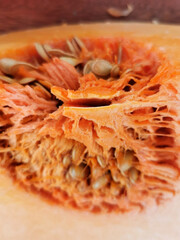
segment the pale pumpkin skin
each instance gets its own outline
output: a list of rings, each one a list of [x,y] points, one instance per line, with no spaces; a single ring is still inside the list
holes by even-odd
[[[150,207],[147,211],[139,214],[134,213],[124,214],[104,214],[97,215],[89,213],[69,210],[53,205],[45,201],[40,197],[31,193],[26,192],[13,183],[4,170],[0,168],[0,239],[5,240],[29,240],[70,239],[76,240],[93,239],[104,240],[108,239],[137,240],[180,240],[180,196],[175,196],[173,200],[155,208]],[[180,31],[179,26],[165,25],[159,25],[136,23],[99,23],[95,24],[66,25],[12,33],[0,36],[0,58],[7,56],[7,52],[12,56],[16,54],[15,49],[25,46],[34,42],[42,42],[48,40],[72,37],[74,35],[81,37],[124,36],[149,43],[161,48],[172,63],[179,67],[180,65]]]

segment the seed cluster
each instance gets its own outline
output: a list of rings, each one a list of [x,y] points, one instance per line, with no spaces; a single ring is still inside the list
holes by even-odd
[[[88,60],[82,58],[81,53],[85,52],[88,59],[91,58],[91,54],[86,47],[82,41],[79,38],[75,37],[71,41],[67,39],[66,43],[69,49],[69,52],[63,50],[58,48],[54,48],[50,45],[46,44],[35,43],[34,45],[37,52],[40,57],[43,61],[48,62],[54,57],[58,57],[60,60],[64,61],[77,68],[77,70],[81,75],[85,75],[91,72],[95,74],[99,78],[104,78],[110,81],[119,78],[120,74],[120,66],[122,53],[122,49],[120,46],[118,50],[117,64],[110,63],[109,61],[102,59],[92,59]],[[1,80],[7,83],[18,83],[24,85],[29,84],[33,84],[33,82],[38,82],[39,85],[40,83],[47,93],[48,84],[44,83],[43,81],[39,81],[39,79],[32,77],[28,77],[22,78],[18,74],[19,69],[22,67],[27,68],[29,71],[34,70],[38,71],[38,68],[41,64],[36,63],[35,65],[25,62],[16,60],[9,58],[0,59],[0,69],[4,75],[0,75],[0,80]]]

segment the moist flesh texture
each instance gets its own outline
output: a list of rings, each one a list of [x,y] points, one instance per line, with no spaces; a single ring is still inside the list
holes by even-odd
[[[78,57],[82,63],[75,67],[54,55],[48,62],[44,62],[33,46],[29,46],[16,52],[16,59],[38,65],[36,70],[20,67],[17,74],[18,78],[33,77],[46,88],[47,92],[38,85],[30,84],[22,85],[17,82],[10,84],[1,81],[0,88],[0,165],[6,168],[15,181],[20,183],[26,189],[49,197],[57,203],[67,207],[85,210],[93,212],[124,212],[136,209],[141,210],[153,204],[159,204],[170,199],[179,191],[179,152],[180,116],[178,71],[161,52],[154,48],[141,43],[137,43],[130,39],[118,38],[102,38],[100,39],[81,39],[86,48],[81,50]],[[90,72],[84,75],[82,69],[88,61],[94,59],[104,59],[113,64],[119,64],[119,73],[117,77],[106,76],[102,77]],[[53,47],[68,51],[66,40],[61,40],[48,43]],[[121,61],[118,63],[118,51],[121,45]]]

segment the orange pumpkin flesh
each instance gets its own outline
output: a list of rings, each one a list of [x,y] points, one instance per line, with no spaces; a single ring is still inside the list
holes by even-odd
[[[157,67],[160,61],[161,71],[157,72],[151,76],[151,80],[152,85],[148,86],[149,88],[145,88],[140,97],[144,97],[146,102],[147,98],[150,103],[145,104],[146,109],[143,108],[147,117],[142,116],[142,109],[138,112],[139,108],[138,101],[137,102],[138,95],[136,95],[133,104],[131,103],[129,104],[133,106],[128,106],[128,96],[125,96],[123,100],[117,96],[114,99],[111,92],[107,94],[106,98],[111,101],[111,105],[98,108],[98,114],[96,108],[82,107],[87,104],[87,99],[89,98],[88,104],[92,104],[92,100],[95,95],[95,101],[98,97],[103,98],[101,95],[101,88],[106,88],[111,87],[116,89],[116,82],[105,83],[101,80],[97,81],[96,78],[94,82],[90,79],[90,86],[88,91],[88,85],[87,78],[81,80],[82,89],[78,90],[77,93],[70,90],[66,91],[58,87],[53,87],[52,91],[60,100],[64,93],[66,97],[66,103],[64,100],[63,113],[63,117],[70,118],[71,120],[83,118],[87,119],[84,123],[82,121],[81,125],[85,123],[86,129],[88,125],[87,120],[93,121],[99,125],[102,126],[106,126],[106,122],[109,127],[113,125],[114,118],[119,125],[118,118],[121,119],[121,114],[118,115],[118,113],[122,112],[122,108],[130,110],[128,114],[134,111],[135,115],[135,121],[139,120],[139,114],[143,121],[147,121],[149,116],[151,115],[152,103],[156,101],[156,104],[152,106],[155,107],[159,110],[156,110],[164,113],[160,116],[167,120],[173,115],[176,110],[177,113],[177,108],[174,110],[173,106],[169,105],[166,108],[167,103],[168,95],[170,95],[169,102],[173,100],[177,102],[176,94],[178,82],[176,80],[178,76],[176,70],[178,66],[178,60],[175,55],[172,49],[168,49],[168,46],[166,46],[166,40],[165,40],[159,36],[154,37],[150,36],[149,38],[147,37],[141,38],[141,42],[149,43],[153,43],[157,47],[163,47],[166,52],[165,51],[165,55],[169,58],[164,58],[163,54],[160,53],[152,48],[151,48],[150,52],[154,52],[156,56],[157,60]],[[149,181],[145,181],[146,185],[142,186],[142,179],[139,179],[135,185],[131,185],[128,191],[128,198],[130,198],[130,204],[126,196],[125,200],[123,196],[115,199],[110,196],[110,202],[108,202],[109,193],[108,191],[107,196],[95,195],[96,205],[93,201],[90,202],[90,206],[84,205],[84,207],[77,201],[81,199],[79,195],[77,195],[77,199],[74,195],[72,199],[75,199],[75,203],[67,200],[67,195],[63,200],[62,204],[69,206],[73,206],[84,209],[84,208],[93,211],[99,210],[106,211],[128,211],[132,209],[131,207],[137,206],[141,209],[148,206],[147,204],[150,204],[150,199],[153,200],[155,199],[158,203],[164,200],[164,191],[166,188],[166,192],[174,194],[176,191],[177,182],[178,178],[178,159],[175,154],[169,154],[166,158],[167,162],[161,160],[161,166],[156,165],[151,162],[147,162],[150,164],[142,164],[136,168],[141,172],[145,173],[148,177],[143,176],[143,180],[145,179]],[[126,25],[126,29],[121,32],[117,31],[116,25],[109,26],[113,30],[109,34],[109,28],[105,28],[103,36],[108,36],[110,35],[114,37],[119,35],[126,39],[127,37],[137,41],[139,41],[138,35],[143,35],[143,25],[140,25],[142,29],[140,29],[134,33],[130,33],[128,30],[128,24]],[[31,41],[30,37],[18,46],[18,42],[16,45],[16,50],[8,50],[8,43],[6,46],[6,51],[2,52],[1,57],[10,57],[19,58],[25,60],[24,53],[21,54],[22,50],[18,50],[17,46],[22,48],[24,44],[29,44],[37,40],[41,42],[47,41],[45,37],[42,33],[41,37],[43,38],[35,37]],[[79,142],[82,142],[90,148],[92,148],[92,143],[90,146],[90,137],[83,138],[83,135],[75,129],[72,131],[70,126],[68,122],[64,124],[63,129],[66,138],[74,139]],[[98,141],[99,145],[107,148],[111,142],[108,138],[112,139],[113,134],[107,136],[107,132],[103,133],[102,127],[100,132],[96,126],[96,132],[100,137]],[[163,103],[159,104],[156,94],[154,97],[153,95],[157,93],[156,91],[157,81],[161,86],[163,85],[165,89],[169,89],[169,94],[165,95],[165,99],[162,99],[166,91],[162,92],[161,98],[160,98]],[[140,155],[144,157],[143,154],[147,153],[138,152],[137,141],[134,146],[132,140],[132,143],[128,137],[125,141],[127,145],[131,142],[130,147],[127,148],[133,149],[137,154],[139,160]],[[41,32],[45,34],[50,31],[53,31],[55,37],[54,42],[61,38],[61,33],[57,34],[56,29],[51,29],[47,30]],[[81,26],[74,26],[73,30],[74,32],[70,34],[81,36],[83,28],[83,25],[81,31],[77,28],[81,28]],[[155,195],[147,196],[147,192],[145,193],[149,184],[153,187],[151,190],[155,190]],[[154,186],[157,186],[157,180],[152,178],[158,176],[159,171],[162,178],[160,189],[159,186],[154,188]],[[172,144],[172,138],[169,142],[169,139],[164,137],[163,140],[161,140],[160,134],[159,137],[158,141],[164,141],[161,145],[168,144]],[[51,118],[57,121],[62,114],[59,110],[58,112],[51,115]],[[93,26],[89,25],[89,32],[84,34],[86,38],[91,37],[91,27],[93,31]],[[164,134],[164,127],[160,126],[156,131],[160,131],[160,133]],[[53,133],[53,124],[49,123],[48,129],[52,129],[52,134],[55,134],[55,130]],[[162,150],[159,155],[163,155],[163,159],[168,151]],[[81,107],[83,96],[82,97],[83,91],[88,93],[83,95],[86,97]],[[92,87],[93,83],[96,89],[96,90],[93,94],[93,98],[92,97]],[[141,47],[146,49],[146,54],[148,54],[148,47],[145,45],[145,47],[143,43]],[[173,85],[169,81],[169,77],[174,79],[175,84]],[[114,138],[112,144],[118,144],[118,139]],[[178,40],[176,42],[172,36],[169,38],[175,43],[173,44],[178,44]],[[67,38],[70,30],[67,26],[67,36],[65,34],[65,38]],[[166,109],[170,109],[171,115],[166,116],[168,112]],[[138,195],[138,184],[140,189],[139,193],[143,192],[143,194]],[[68,185],[66,185],[68,194],[72,197],[71,192],[68,192]],[[92,37],[98,37],[98,33],[94,33]],[[55,193],[55,197],[59,202],[58,194]],[[175,148],[173,144],[173,146],[167,146],[172,148],[174,153]],[[152,70],[156,63],[156,62],[150,66]],[[163,25],[158,28],[163,32]],[[66,33],[66,28],[62,27],[64,31],[62,33]],[[175,31],[177,29],[172,27],[171,31]],[[144,147],[140,145],[139,152]],[[122,130],[114,128],[115,131],[120,131]],[[136,92],[141,91],[137,87]],[[98,94],[98,83],[100,88]],[[30,138],[28,135],[29,140],[32,139],[32,134]],[[29,186],[29,182],[27,181],[27,186]],[[97,201],[98,197],[100,198],[100,201]],[[175,139],[177,143],[179,139]],[[45,188],[49,190],[46,185]],[[44,134],[47,133],[46,129]],[[61,131],[60,127],[58,131]],[[104,130],[108,131],[108,128]],[[16,129],[17,132],[20,129]],[[127,117],[126,121],[129,119]],[[24,184],[26,186],[26,181]],[[111,112],[111,115],[108,113]],[[143,162],[143,159],[140,160]],[[19,180],[22,182],[22,179]],[[62,195],[59,197],[62,198]],[[123,28],[123,24],[121,27]],[[151,24],[149,27],[151,28]],[[120,86],[120,90],[122,89]],[[172,165],[173,159],[174,161]],[[153,177],[151,175],[153,173]],[[178,143],[177,148],[178,150]],[[149,178],[148,173],[150,176]],[[47,110],[48,113],[48,107]]]

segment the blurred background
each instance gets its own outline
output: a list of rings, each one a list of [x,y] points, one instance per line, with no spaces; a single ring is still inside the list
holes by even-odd
[[[108,21],[143,21],[157,23],[163,23],[180,24],[180,0],[131,0],[127,1],[123,0],[0,0],[0,33],[3,33],[11,31],[26,29],[38,27],[55,25],[63,23],[76,23],[85,22]],[[128,16],[120,17],[116,17],[111,14],[108,14],[108,9],[112,7],[116,9],[127,9],[127,4],[131,4],[133,7],[133,11]]]

